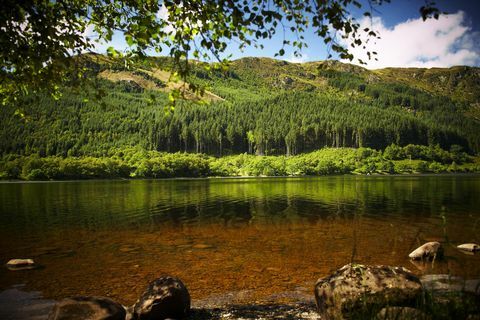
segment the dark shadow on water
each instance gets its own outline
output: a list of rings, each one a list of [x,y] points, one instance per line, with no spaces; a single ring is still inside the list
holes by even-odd
[[[24,286],[20,285],[0,292],[0,319],[5,320],[42,320],[47,319],[49,314],[56,301],[44,299],[40,292],[27,292],[22,290]]]
[[[270,303],[255,305],[251,304],[239,305],[230,305],[218,307],[192,308],[190,315],[187,319],[194,320],[223,319],[282,319],[286,320],[301,319],[318,319],[314,303],[280,304]],[[55,300],[48,300],[43,298],[40,292],[29,292],[23,291],[24,286],[16,286],[0,292],[0,319],[5,320],[46,320],[55,303]]]

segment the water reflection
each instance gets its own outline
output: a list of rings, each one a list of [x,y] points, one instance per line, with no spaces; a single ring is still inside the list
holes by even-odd
[[[81,294],[107,295],[126,303],[132,303],[147,283],[161,273],[170,273],[180,276],[188,284],[194,299],[205,299],[233,292],[250,292],[240,298],[250,301],[282,298],[288,300],[288,292],[295,292],[295,297],[311,297],[311,286],[317,278],[350,261],[369,263],[402,265],[419,273],[453,273],[469,278],[480,276],[479,255],[468,256],[458,252],[453,245],[465,242],[479,242],[480,195],[480,176],[443,176],[356,177],[348,176],[313,178],[168,180],[55,182],[51,183],[0,183],[0,259],[5,260],[15,257],[33,257],[46,268],[28,273],[12,273],[0,269],[0,290],[22,282],[31,290],[41,291],[48,299]],[[406,257],[411,250],[424,241],[440,240],[446,244],[447,260],[434,265],[413,266]]]
[[[59,227],[79,226],[95,229],[150,224],[169,224],[176,226],[218,222],[228,225],[240,223],[305,222],[313,223],[319,219],[333,217],[349,217],[353,215],[395,216],[406,219],[421,216],[438,217],[440,213],[478,214],[480,205],[478,195],[480,190],[478,177],[443,176],[419,177],[361,177],[342,176],[321,178],[193,180],[96,181],[74,182],[0,184],[0,216],[1,228],[6,231],[19,230],[39,231]]]

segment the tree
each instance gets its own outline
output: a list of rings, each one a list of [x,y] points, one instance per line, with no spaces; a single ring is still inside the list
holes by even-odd
[[[58,96],[58,85],[68,77],[69,81],[82,79],[86,70],[79,60],[71,57],[91,50],[96,41],[110,41],[115,30],[122,31],[130,49],[123,54],[110,47],[108,51],[111,56],[122,55],[127,65],[133,57],[144,56],[149,49],[159,53],[166,50],[174,60],[174,72],[185,79],[190,72],[189,58],[218,61],[217,67],[223,68],[227,61],[222,56],[230,42],[236,43],[240,49],[250,45],[262,47],[260,40],[272,37],[279,30],[283,30],[284,38],[283,45],[278,51],[279,57],[285,53],[285,47],[292,46],[297,56],[307,45],[302,33],[308,28],[313,28],[318,36],[342,59],[354,59],[348,48],[337,41],[337,35],[350,38],[353,46],[366,46],[360,38],[363,32],[372,37],[377,37],[376,31],[367,29],[361,30],[359,24],[351,15],[353,7],[362,8],[361,3],[356,0],[309,0],[305,1],[293,0],[163,0],[5,0],[0,13],[0,57],[1,61],[0,76],[0,99],[4,105],[15,100],[22,95],[45,89]],[[439,12],[434,2],[427,0],[420,10],[423,18],[433,17],[438,18]],[[371,16],[374,7],[390,0],[369,0],[365,16]],[[96,31],[97,39],[85,37],[88,30]],[[288,29],[295,34],[294,39],[285,38]],[[201,91],[195,84],[190,84],[190,89]],[[373,58],[375,54],[366,48],[369,57]]]

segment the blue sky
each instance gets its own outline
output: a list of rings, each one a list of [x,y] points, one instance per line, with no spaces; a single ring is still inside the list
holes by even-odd
[[[480,0],[437,0],[437,5],[441,10],[450,13],[446,16],[441,16],[439,20],[431,19],[423,22],[418,9],[424,4],[424,0],[393,0],[389,3],[376,7],[373,20],[362,18],[363,10],[352,11],[353,15],[365,26],[379,31],[381,39],[374,43],[370,43],[370,49],[379,53],[378,61],[368,61],[366,67],[373,69],[387,67],[448,67],[454,65],[471,65],[480,66]],[[317,37],[312,30],[307,30],[304,35],[309,46],[302,51],[302,57],[295,57],[292,50],[286,47],[286,53],[281,59],[297,62],[324,60],[328,57],[327,47],[323,44],[323,40]],[[280,30],[274,38],[261,42],[264,46],[263,50],[250,47],[242,52],[238,50],[238,46],[232,43],[225,56],[231,54],[233,59],[249,56],[274,57],[275,53],[281,48],[283,34]],[[127,47],[122,34],[115,34],[112,44],[117,50]],[[368,60],[362,50],[355,50],[355,56]],[[108,45],[98,47],[99,52],[103,52]],[[292,36],[287,34],[287,38]]]

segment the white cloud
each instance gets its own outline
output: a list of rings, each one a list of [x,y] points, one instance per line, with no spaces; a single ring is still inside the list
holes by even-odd
[[[166,21],[167,25],[162,30],[168,34],[170,34],[177,30],[176,29],[174,25],[169,21],[170,16],[170,12],[163,2],[159,10],[156,15],[157,19]],[[201,28],[203,25],[202,21],[193,21],[188,18],[186,19],[185,19],[184,23],[188,25],[192,28]],[[183,3],[179,3],[178,7],[183,7]],[[187,13],[193,13],[193,11],[187,11]]]
[[[89,40],[93,47],[89,50],[83,51],[86,52],[91,51],[99,53],[105,53],[108,47],[112,45],[112,44],[99,39],[99,35],[94,30],[94,25],[92,24],[88,24],[83,33],[83,37]]]
[[[430,19],[424,21],[420,18],[403,22],[389,28],[385,26],[381,18],[375,17],[372,20],[365,18],[360,21],[361,29],[368,28],[375,31],[382,38],[378,39],[371,38],[367,45],[367,50],[378,52],[377,60],[369,60],[364,49],[360,47],[350,48],[354,56],[361,59],[367,63],[366,67],[370,69],[389,67],[449,67],[455,65],[480,65],[480,49],[477,32],[472,32],[471,27],[466,25],[464,12],[460,11],[454,14],[440,16],[438,20]]]
[[[291,53],[289,57],[285,60],[292,63],[303,63],[307,61],[309,57],[308,56],[307,54],[303,53],[297,56],[294,55],[294,53]]]
[[[167,8],[163,2],[159,10],[156,15],[157,19],[162,20],[168,21],[169,17],[169,13]],[[165,27],[163,31],[169,34],[173,32],[175,29],[169,22],[166,27]]]

